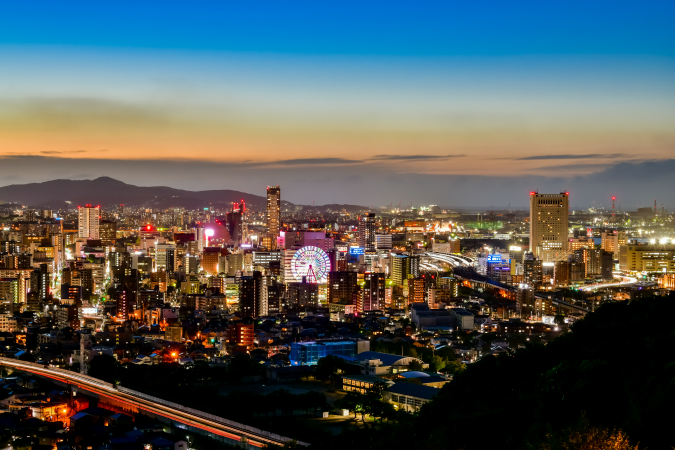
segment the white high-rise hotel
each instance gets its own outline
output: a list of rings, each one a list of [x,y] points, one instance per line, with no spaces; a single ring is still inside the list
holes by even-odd
[[[567,250],[568,246],[568,215],[569,193],[566,192],[558,194],[540,194],[536,192],[530,192],[530,250],[536,257],[542,257],[545,250]]]
[[[88,204],[83,207],[79,207],[78,216],[78,225],[79,229],[78,236],[80,238],[85,238],[93,240],[99,240],[99,228],[100,206],[93,207]]]

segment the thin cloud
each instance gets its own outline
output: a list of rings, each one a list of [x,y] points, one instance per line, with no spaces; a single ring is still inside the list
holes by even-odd
[[[85,153],[92,152],[105,152],[109,150],[105,150],[101,149],[103,150],[95,150],[91,151],[87,150],[83,150],[61,151],[41,151],[40,154],[47,155],[71,154]]]
[[[341,158],[300,158],[302,159],[297,159],[281,160],[268,162],[262,164],[293,165],[316,165],[339,164],[351,164],[362,163],[362,161],[357,160],[353,160]]]
[[[376,155],[369,159],[374,160],[379,160],[402,161],[414,161],[435,160],[439,160],[467,156],[463,154],[453,155],[391,155],[383,154],[381,155]]]
[[[569,154],[547,155],[539,155],[520,158],[516,159],[522,161],[531,160],[554,160],[577,159],[587,159],[610,158],[622,157],[626,154],[615,153],[613,154]]]

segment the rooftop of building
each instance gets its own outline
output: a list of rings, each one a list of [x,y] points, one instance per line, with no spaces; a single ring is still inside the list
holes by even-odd
[[[403,395],[427,400],[431,400],[436,395],[440,392],[440,389],[428,386],[420,385],[404,382],[399,382],[389,387],[387,391],[394,394]]]

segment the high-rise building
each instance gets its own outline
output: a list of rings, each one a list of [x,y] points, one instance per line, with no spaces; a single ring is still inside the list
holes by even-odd
[[[244,317],[256,317],[260,315],[260,305],[259,301],[262,282],[262,274],[258,271],[254,271],[252,276],[243,276],[239,278],[239,304],[240,310]]]
[[[175,267],[175,252],[176,246],[172,243],[164,243],[162,244],[157,244],[155,251],[155,261],[156,271],[162,270],[171,273]]]
[[[424,278],[410,278],[407,280],[408,284],[408,303],[427,303],[425,292],[426,294],[426,284]]]
[[[618,258],[619,252],[620,247],[626,245],[626,231],[621,231],[613,230],[611,231],[601,232],[601,249],[614,254],[614,256]]]
[[[281,312],[281,299],[283,295],[283,285],[279,284],[274,277],[268,276],[263,278],[262,288],[260,294],[260,301],[259,299],[260,308],[259,315],[263,316],[270,315],[275,315]]]
[[[568,245],[568,214],[569,194],[566,192],[559,194],[540,194],[536,192],[530,192],[530,250],[536,257],[541,257],[544,250],[553,249],[566,250]]]
[[[120,320],[128,320],[133,312],[135,304],[134,295],[125,284],[116,290],[115,295],[117,314],[117,318]]]
[[[226,214],[226,226],[228,233],[230,237],[230,243],[236,247],[240,246],[244,241],[244,231],[243,214],[240,209],[236,209]]]
[[[374,252],[376,249],[376,242],[375,233],[376,229],[375,224],[375,213],[366,213],[359,218],[358,231],[358,239],[359,247],[363,248],[365,252]]]
[[[554,273],[553,277],[555,286],[568,286],[570,279],[570,263],[567,261],[556,261],[554,264]]]
[[[218,247],[204,247],[201,262],[202,269],[210,276],[216,275],[220,272],[218,267],[222,248]]]
[[[327,295],[329,303],[343,303],[350,304],[352,299],[353,293],[357,288],[358,276],[357,272],[336,271],[328,273],[328,281],[327,283],[328,291]]]
[[[392,275],[391,277],[393,282],[398,285],[404,285],[405,281],[410,277],[415,278],[419,276],[419,256],[413,256],[394,254],[391,259],[392,269]]]
[[[78,207],[78,237],[94,240],[100,239],[100,225],[99,221],[100,217],[100,206],[93,207],[88,203],[85,207]]]
[[[365,283],[363,293],[363,311],[370,311],[384,309],[385,305],[385,273],[377,273],[371,272],[364,275]]]
[[[523,267],[523,279],[525,283],[531,286],[536,287],[543,283],[543,270],[542,261],[538,259],[531,253],[524,254]]]
[[[115,221],[101,220],[99,223],[99,236],[103,246],[113,246],[116,240],[117,224]]]
[[[519,313],[520,317],[525,318],[529,317],[533,314],[535,305],[535,297],[533,288],[529,285],[521,285],[517,292],[516,299],[516,306]]]
[[[270,250],[277,250],[277,239],[280,233],[280,212],[281,208],[280,193],[280,186],[267,186],[267,211],[266,215],[267,223],[267,235],[264,239],[265,246]]]

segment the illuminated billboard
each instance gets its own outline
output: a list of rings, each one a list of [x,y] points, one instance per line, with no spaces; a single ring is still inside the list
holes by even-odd
[[[363,255],[364,253],[364,248],[362,247],[351,247],[349,251],[351,255]]]
[[[500,254],[495,254],[493,255],[488,255],[488,263],[500,263],[502,262],[502,258]]]

